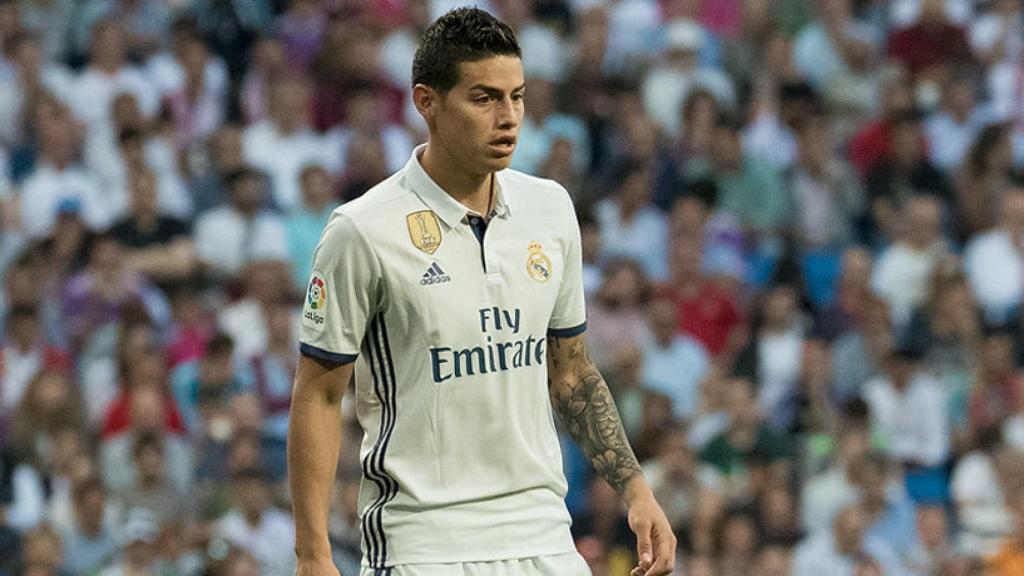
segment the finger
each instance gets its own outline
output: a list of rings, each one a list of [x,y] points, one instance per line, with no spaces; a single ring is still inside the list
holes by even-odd
[[[636,567],[631,570],[630,575],[631,576],[644,576],[644,570],[640,567]]]
[[[667,526],[658,531],[654,531],[655,549],[655,561],[648,571],[646,576],[664,576],[672,573],[674,567],[675,557],[675,536]]]
[[[636,528],[637,542],[637,552],[639,560],[639,567],[646,571],[651,567],[653,561],[652,528],[651,524],[644,522],[638,524]]]

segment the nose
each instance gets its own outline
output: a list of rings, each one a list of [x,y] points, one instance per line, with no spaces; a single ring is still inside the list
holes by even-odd
[[[503,130],[508,130],[517,127],[520,121],[521,114],[519,109],[521,105],[512,99],[512,97],[507,97],[502,99],[500,103],[497,107],[497,119],[498,127]]]

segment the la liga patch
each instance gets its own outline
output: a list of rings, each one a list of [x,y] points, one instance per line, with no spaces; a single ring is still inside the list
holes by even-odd
[[[325,312],[328,295],[327,294],[327,284],[324,275],[318,271],[314,271],[308,284],[302,320],[304,325],[318,331],[322,331],[325,325],[326,319]]]

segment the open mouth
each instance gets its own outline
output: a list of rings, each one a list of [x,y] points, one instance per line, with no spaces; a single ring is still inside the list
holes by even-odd
[[[508,137],[504,137],[493,140],[489,143],[491,147],[502,152],[510,153],[515,149],[516,139],[510,136]]]

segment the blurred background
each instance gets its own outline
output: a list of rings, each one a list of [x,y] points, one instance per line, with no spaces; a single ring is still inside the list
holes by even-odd
[[[1024,178],[1024,1],[1007,0],[480,0],[519,33],[527,79],[526,115],[513,167],[565,184],[576,203],[583,236],[590,345],[615,394],[626,430],[680,539],[680,569],[690,576],[1024,575]],[[430,21],[460,2],[444,0],[0,0],[0,575],[290,575],[294,540],[283,458],[299,315],[313,249],[330,212],[402,166],[426,131],[408,99],[415,41]],[[633,544],[619,500],[569,441],[564,446],[574,536],[596,576],[624,576],[633,562]],[[330,527],[338,564],[345,575],[358,574],[358,430],[351,418]]]

